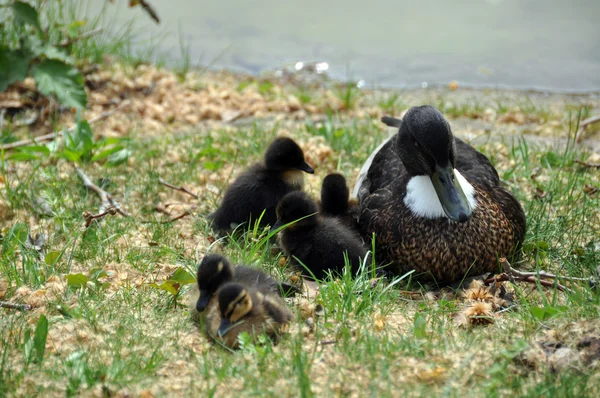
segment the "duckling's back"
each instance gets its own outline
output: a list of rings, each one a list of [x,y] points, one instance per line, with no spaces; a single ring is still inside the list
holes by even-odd
[[[314,228],[285,231],[282,236],[282,243],[288,255],[298,258],[310,271],[317,278],[322,280],[325,276],[325,272],[330,270],[341,273],[345,264],[344,254],[346,253],[354,273],[358,271],[360,264],[360,260],[366,256],[366,251],[357,235],[337,219],[333,218],[322,217]],[[310,275],[305,269],[304,273]]]
[[[221,205],[210,217],[214,228],[223,231],[228,231],[235,225],[247,222],[255,222],[260,218],[260,225],[273,225],[276,221],[275,209],[279,200],[288,193],[298,188],[287,183],[280,172],[268,170],[261,164],[256,164],[237,178],[226,191]]]

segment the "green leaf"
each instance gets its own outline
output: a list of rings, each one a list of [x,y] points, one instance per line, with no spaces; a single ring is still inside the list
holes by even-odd
[[[73,58],[72,58],[64,51],[53,46],[47,45],[40,48],[37,55],[40,56],[44,56],[49,59],[52,59],[62,61],[67,64],[72,65],[74,64]]]
[[[23,152],[38,153],[42,154],[46,156],[50,155],[50,150],[46,146],[40,145],[37,145],[33,146],[28,146],[19,148],[19,150]]]
[[[36,363],[41,364],[43,360],[48,332],[48,321],[46,317],[42,314],[41,314],[36,326],[34,334],[33,345],[36,355]]]
[[[78,288],[84,286],[89,280],[86,276],[80,273],[76,274],[70,274],[66,276],[67,280],[67,284],[69,287]]]
[[[10,154],[6,156],[6,159],[16,161],[24,161],[35,160],[40,158],[40,156],[33,153],[21,152],[16,152]]]
[[[170,278],[171,281],[174,281],[184,285],[196,283],[196,278],[186,270],[184,268],[180,267],[174,273]]]
[[[77,122],[75,131],[73,141],[76,146],[77,150],[82,150],[84,155],[89,154],[94,147],[93,137],[93,133],[89,124],[86,120],[81,120]]]
[[[27,328],[24,333],[23,352],[24,359],[26,363],[29,363],[30,361],[34,345],[34,341],[31,337],[31,332],[29,328]]]
[[[119,146],[112,147],[108,149],[102,151],[93,156],[90,160],[92,162],[100,160],[102,160],[119,151],[123,149],[123,147],[119,145]]]
[[[92,280],[97,281],[99,278],[104,277],[108,275],[105,270],[104,270],[101,268],[95,268],[90,271],[90,275]]]
[[[148,284],[148,286],[161,290],[167,291],[173,295],[177,295],[179,290],[180,285],[177,281],[168,280],[159,285],[155,283]]]
[[[416,313],[414,319],[414,336],[417,338],[425,338],[426,336],[426,318],[425,314],[421,313]]]
[[[23,24],[29,24],[33,26],[41,33],[44,33],[39,22],[39,16],[37,11],[30,5],[23,2],[17,1],[14,2],[12,7],[14,16],[16,22]]]
[[[84,152],[80,152],[72,150],[68,148],[63,148],[63,149],[59,154],[58,152],[58,156],[70,161],[74,162],[78,162],[81,158]]]
[[[83,78],[77,70],[61,61],[55,60],[46,60],[32,67],[31,73],[35,80],[38,88],[44,95],[55,95],[61,103],[67,106],[78,108],[85,108],[87,103],[87,98],[83,83]]]
[[[57,251],[52,251],[48,253],[47,253],[44,259],[44,262],[48,265],[54,265],[61,256],[61,252]]]
[[[566,311],[568,307],[562,306],[557,306],[555,307],[551,306],[546,307],[530,307],[530,311],[533,316],[542,321],[552,318]]]
[[[50,151],[47,147],[43,146],[30,146],[28,147],[18,148],[18,152],[11,153],[5,158],[12,160],[19,161],[23,161],[39,159],[42,156],[35,154],[38,153],[45,156],[49,156]]]
[[[15,82],[24,80],[28,76],[29,62],[29,58],[22,51],[16,50],[11,50],[6,47],[0,47],[0,93],[6,90],[8,86]]]
[[[106,163],[110,166],[116,166],[123,163],[127,161],[129,157],[132,153],[133,152],[128,149],[122,149],[110,155]]]

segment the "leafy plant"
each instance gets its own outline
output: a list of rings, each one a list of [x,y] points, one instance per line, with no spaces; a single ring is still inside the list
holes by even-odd
[[[45,352],[45,348],[48,332],[48,321],[45,315],[41,314],[36,326],[33,336],[28,328],[24,334],[23,353],[25,361],[28,364],[34,362],[38,364],[42,363]]]
[[[5,91],[8,86],[29,76],[34,78],[38,90],[45,95],[54,96],[65,106],[81,109],[86,107],[87,101],[83,78],[79,72],[74,66],[74,62],[65,51],[51,44],[48,38],[48,32],[42,28],[38,11],[27,2],[15,1],[11,7],[13,19],[19,38],[16,46],[0,45],[0,92]]]

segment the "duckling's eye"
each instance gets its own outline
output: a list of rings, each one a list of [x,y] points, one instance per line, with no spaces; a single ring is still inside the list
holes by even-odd
[[[422,149],[419,143],[416,139],[413,138],[413,143],[415,147],[419,150],[421,150]]]

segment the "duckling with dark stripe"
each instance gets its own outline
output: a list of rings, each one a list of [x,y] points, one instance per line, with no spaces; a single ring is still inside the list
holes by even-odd
[[[259,286],[264,290],[277,295],[288,295],[298,292],[297,288],[286,283],[278,281],[265,273],[257,269],[241,265],[234,266],[222,255],[213,253],[205,255],[197,270],[197,280],[198,296],[195,307],[198,313],[203,313],[207,308],[215,304],[215,294],[221,286],[229,282],[234,282]]]
[[[366,257],[367,253],[359,237],[340,221],[334,218],[323,217],[318,214],[317,204],[304,192],[298,191],[286,195],[277,206],[277,214],[278,220],[276,226],[284,225],[296,221],[280,232],[280,242],[284,251],[289,258],[292,264],[297,266],[307,276],[322,279],[326,276],[325,272],[329,270],[341,273],[345,265],[345,258],[346,254],[353,273],[358,271],[362,260]],[[309,271],[305,270],[300,263],[307,267]]]
[[[500,185],[498,173],[485,156],[453,135],[449,124],[438,110],[430,106],[421,106],[410,109],[402,120],[386,117],[381,120],[389,126],[400,128],[398,133],[379,147],[362,169],[355,189],[360,203],[359,224],[363,237],[370,238],[375,232],[377,261],[391,263],[391,271],[401,275],[413,269],[425,280],[447,283],[458,281],[467,275],[477,275],[498,270],[498,257],[510,257],[519,251],[526,229],[526,218],[520,203],[513,194]]]
[[[284,327],[292,321],[293,317],[291,312],[280,297],[273,294],[268,287],[260,284],[249,286],[238,283],[227,283],[221,287],[217,293],[218,305],[212,308],[207,316],[206,332],[208,336],[230,348],[238,348],[238,336],[245,332],[251,335],[254,341],[260,334],[264,334],[273,340],[277,340]]]
[[[302,149],[292,139],[285,137],[279,137],[272,142],[265,153],[264,163],[256,163],[238,177],[228,188],[225,193],[220,207],[209,216],[215,229],[225,233],[241,223],[253,223],[260,219],[261,226],[268,225],[273,225],[276,221],[275,209],[277,204],[287,193],[302,189],[304,184],[304,173],[314,173],[313,169],[306,163]],[[264,216],[260,217],[264,210]]]

